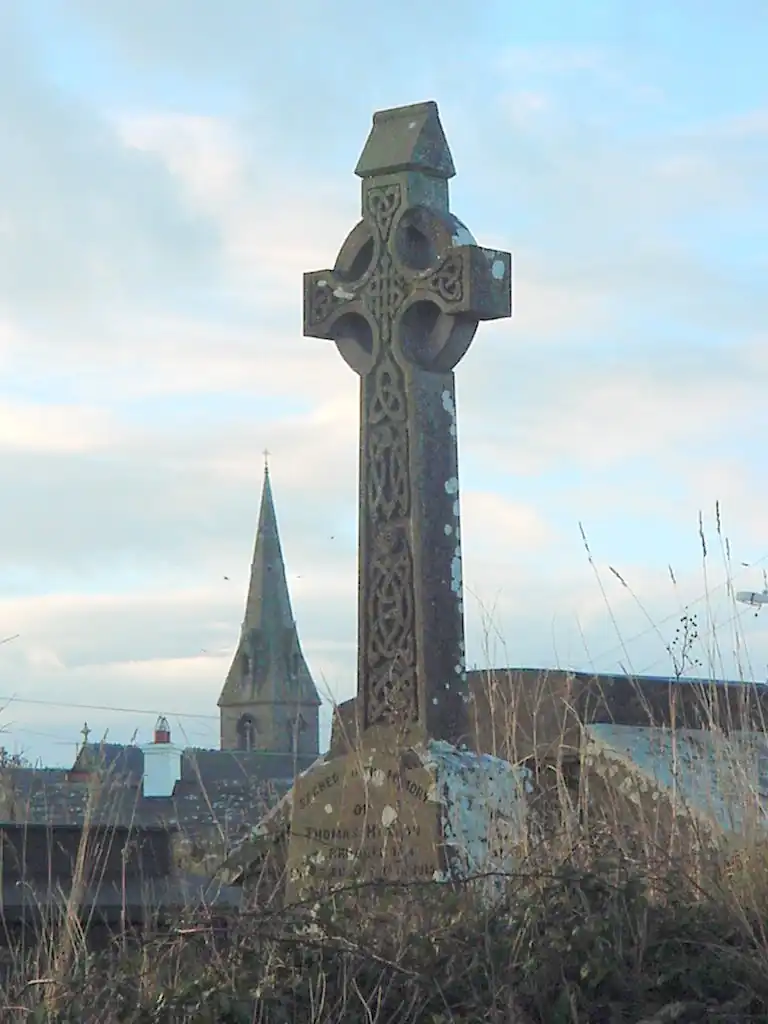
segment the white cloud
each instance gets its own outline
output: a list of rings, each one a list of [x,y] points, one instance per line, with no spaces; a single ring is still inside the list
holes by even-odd
[[[697,563],[695,513],[718,497],[733,506],[733,543],[760,551],[765,490],[759,452],[741,450],[766,393],[765,295],[703,235],[760,228],[765,172],[762,111],[682,126],[634,129],[633,113],[659,95],[633,64],[600,47],[525,48],[499,58],[498,25],[489,45],[477,27],[503,10],[448,3],[437,50],[454,54],[445,73],[424,57],[420,29],[433,30],[433,11],[398,3],[378,26],[376,62],[358,6],[224,4],[69,1],[66,26],[86,43],[110,38],[109,62],[132,101],[116,104],[108,89],[89,103],[53,86],[37,63],[33,40],[15,38],[0,71],[0,314],[0,467],[3,477],[0,637],[19,632],[19,640],[0,647],[0,670],[19,696],[148,709],[148,716],[13,704],[18,727],[76,735],[86,715],[94,731],[129,738],[136,727],[150,729],[154,711],[182,709],[204,717],[179,722],[216,742],[215,702],[239,626],[258,506],[262,449],[268,447],[296,615],[315,677],[341,698],[354,691],[358,382],[330,344],[301,337],[301,273],[330,264],[359,214],[359,189],[352,170],[374,108],[436,91],[460,173],[452,185],[457,210],[484,244],[508,246],[515,254],[516,312],[512,322],[484,326],[458,372],[464,542],[470,660],[483,661],[489,610],[500,636],[492,661],[616,667],[626,655],[575,529],[585,519],[613,612],[636,669],[669,670],[668,656],[635,600],[605,567],[614,562],[653,619],[668,625],[703,590]],[[767,649],[763,627],[748,620],[756,656]],[[677,591],[666,576],[666,560],[676,561]],[[672,560],[683,528],[692,542]]]
[[[0,62],[0,146],[5,156],[0,167],[0,222],[3,226],[0,249],[0,314],[42,323],[55,330],[62,317],[101,318],[141,293],[157,296],[159,279],[164,282],[159,292],[182,288],[191,291],[214,273],[211,259],[213,240],[206,225],[180,205],[170,176],[160,162],[123,146],[105,116],[50,88],[32,61],[24,59],[24,42],[19,40],[19,50]]]
[[[84,407],[72,407],[53,404],[8,402],[0,401],[0,455],[4,452],[78,453],[108,449],[115,440],[114,422],[108,411]]]
[[[135,293],[134,309],[117,308],[112,316],[61,322],[54,333],[50,326],[30,332],[24,351],[14,354],[20,367],[45,357],[48,374],[62,367],[59,354],[65,341],[67,355],[82,360],[78,386],[110,397],[171,394],[236,392],[307,399],[320,395],[350,393],[355,381],[330,344],[300,337],[300,280],[305,269],[332,264],[341,241],[358,216],[355,189],[335,188],[324,178],[307,190],[304,177],[277,170],[251,152],[236,124],[219,118],[168,114],[122,116],[117,120],[119,139],[159,160],[181,187],[176,203],[215,232],[219,278],[214,276],[198,313],[183,312],[174,293],[164,308],[156,303],[156,291]],[[525,248],[515,248],[515,329],[538,341],[557,342],[575,324],[583,331],[598,332],[610,322],[610,307],[603,292],[578,283],[553,283],[539,253]]]
[[[141,151],[160,154],[172,173],[183,181],[191,197],[199,202],[209,203],[214,210],[227,210],[237,197],[235,193],[242,188],[241,140],[237,138],[230,125],[220,118],[186,114],[151,115],[141,114],[135,116],[118,115],[117,126],[120,137],[126,145]]]
[[[462,498],[462,513],[464,520],[470,522],[474,541],[473,546],[496,549],[500,545],[512,544],[518,550],[529,553],[535,550],[540,550],[553,538],[553,528],[541,511],[524,503],[511,500],[496,493],[470,490]]]
[[[334,262],[335,253],[328,245],[340,246],[355,221],[349,218],[351,204],[340,200],[327,186],[308,190],[305,177],[275,166],[258,150],[254,151],[237,127],[219,118],[169,114],[141,115],[119,118],[119,133],[129,146],[161,157],[171,174],[180,181],[192,207],[209,216],[218,229],[227,266],[229,286],[235,284],[256,303],[284,303],[289,294],[292,305],[296,300],[296,284],[304,270]]]
[[[745,140],[759,140],[768,135],[768,109],[758,108],[743,114],[727,117],[710,123],[708,127],[708,133],[721,137],[724,141],[730,139]]]
[[[521,120],[505,109],[506,98],[493,110],[502,125],[483,137],[482,156],[470,150],[467,170],[478,194],[493,194],[495,211],[488,221],[507,246],[522,254],[529,248],[537,255],[549,286],[569,288],[610,305],[615,322],[626,321],[635,313],[678,318],[691,328],[728,333],[761,331],[768,310],[758,278],[733,269],[732,254],[745,253],[744,230],[758,235],[764,222],[768,150],[757,134],[724,134],[726,124],[739,126],[739,116],[724,123],[721,118],[622,133],[617,139],[614,123],[589,120],[595,109],[594,99],[579,95],[571,101],[584,107],[575,110],[551,100],[544,116]],[[518,274],[524,258],[517,258]]]
[[[642,68],[642,47],[637,46],[638,41],[635,35],[632,48],[603,45],[583,46],[564,44],[520,45],[504,49],[494,63],[495,69],[506,80],[518,85],[522,83],[541,85],[545,83],[552,92],[559,90],[564,106],[573,100],[570,91],[563,91],[564,80],[570,88],[576,83],[606,90],[614,95],[619,94],[625,102],[646,104],[662,102],[665,94],[661,88],[645,79]],[[514,95],[526,95],[526,91],[511,94],[514,109]]]
[[[615,312],[604,288],[591,282],[558,282],[550,280],[540,254],[523,249],[514,248],[514,263],[513,322],[511,326],[503,322],[494,326],[495,333],[509,334],[509,341],[517,338],[563,346],[576,330],[583,334],[588,332],[593,336],[611,328],[614,322]]]
[[[513,124],[521,125],[535,122],[550,108],[551,100],[545,93],[528,90],[520,90],[511,94],[504,99],[503,104],[507,114]]]
[[[9,319],[4,319],[0,316],[0,366],[5,366],[14,352],[18,350],[22,343],[21,333],[13,322]]]
[[[607,72],[613,63],[612,56],[603,48],[592,46],[583,47],[559,44],[549,44],[536,46],[515,46],[505,49],[497,60],[497,66],[505,73],[517,75],[539,75],[550,77],[582,72],[594,75]]]

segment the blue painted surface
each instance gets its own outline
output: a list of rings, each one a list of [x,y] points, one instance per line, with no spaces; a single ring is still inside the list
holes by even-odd
[[[469,879],[479,875],[484,876],[480,894],[492,901],[504,892],[504,876],[517,869],[526,834],[526,795],[530,789],[530,774],[527,769],[490,755],[461,751],[445,741],[430,741],[419,754],[423,764],[435,781],[430,796],[440,805],[441,831],[446,843],[447,872],[435,873],[435,881],[444,881],[449,877]]]
[[[604,724],[594,724],[585,729],[587,761],[610,780],[612,764],[632,772],[637,788],[627,796],[639,798],[640,793],[656,791],[670,799],[679,811],[707,819],[729,834],[744,834],[750,827],[765,830],[768,825],[768,745],[764,733],[736,732],[726,736],[718,732],[701,730],[676,730]]]

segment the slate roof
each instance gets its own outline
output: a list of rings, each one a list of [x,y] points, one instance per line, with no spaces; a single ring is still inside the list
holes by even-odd
[[[73,765],[72,771],[87,771],[95,764],[99,764],[105,769],[122,776],[131,776],[137,780],[143,778],[143,765],[144,759],[142,750],[137,746],[132,744],[98,743],[88,743],[81,747]]]
[[[728,688],[756,688],[768,691],[768,682],[760,681],[734,680],[662,675],[640,675],[635,677],[617,673],[602,673],[572,672],[573,676],[586,678],[607,683],[631,681],[635,680],[644,685],[672,685],[684,687],[701,688],[715,687],[719,689]],[[543,670],[521,669],[503,669],[502,671],[518,671],[529,672]]]
[[[145,797],[142,792],[143,756],[141,749],[131,745],[93,744],[79,754],[72,771],[14,768],[0,772],[0,785],[5,789],[5,809],[0,811],[0,820],[35,823],[81,824],[85,822],[132,826],[175,826],[191,837],[210,833],[212,826],[227,841],[248,830],[290,788],[296,775],[312,763],[312,758],[229,751],[189,749],[183,752],[181,777],[171,797]],[[96,763],[101,767],[88,773],[84,769]],[[12,795],[12,812],[8,808],[8,794]]]
[[[195,748],[187,748],[182,755],[182,781],[206,784],[228,781],[234,782],[248,779],[257,781],[280,780],[291,780],[313,762],[314,756],[295,756],[289,753],[279,754],[256,751],[241,751]],[[81,748],[71,771],[86,771],[96,764],[116,776],[123,777],[136,783],[144,776],[144,756],[140,747],[133,745],[91,743]]]

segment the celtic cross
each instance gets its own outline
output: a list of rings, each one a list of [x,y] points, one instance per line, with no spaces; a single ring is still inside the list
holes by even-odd
[[[375,113],[373,126],[355,172],[362,180],[362,218],[343,243],[333,270],[304,274],[304,335],[333,340],[343,358],[361,377],[358,654],[358,690],[364,729],[404,719],[433,738],[453,740],[466,733],[467,703],[460,534],[454,368],[469,347],[480,321],[511,316],[511,254],[477,246],[469,231],[449,210],[448,180],[456,173],[435,103],[429,102]]]

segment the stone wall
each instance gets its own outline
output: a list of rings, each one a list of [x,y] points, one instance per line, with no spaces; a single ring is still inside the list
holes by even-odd
[[[541,763],[579,761],[582,726],[594,723],[656,727],[717,729],[726,732],[765,727],[768,722],[768,687],[706,680],[678,680],[653,677],[579,673],[562,670],[511,668],[469,672],[471,740],[476,750],[517,763],[531,759]],[[356,699],[339,704],[334,715],[331,750],[343,749],[359,735],[360,724]]]

